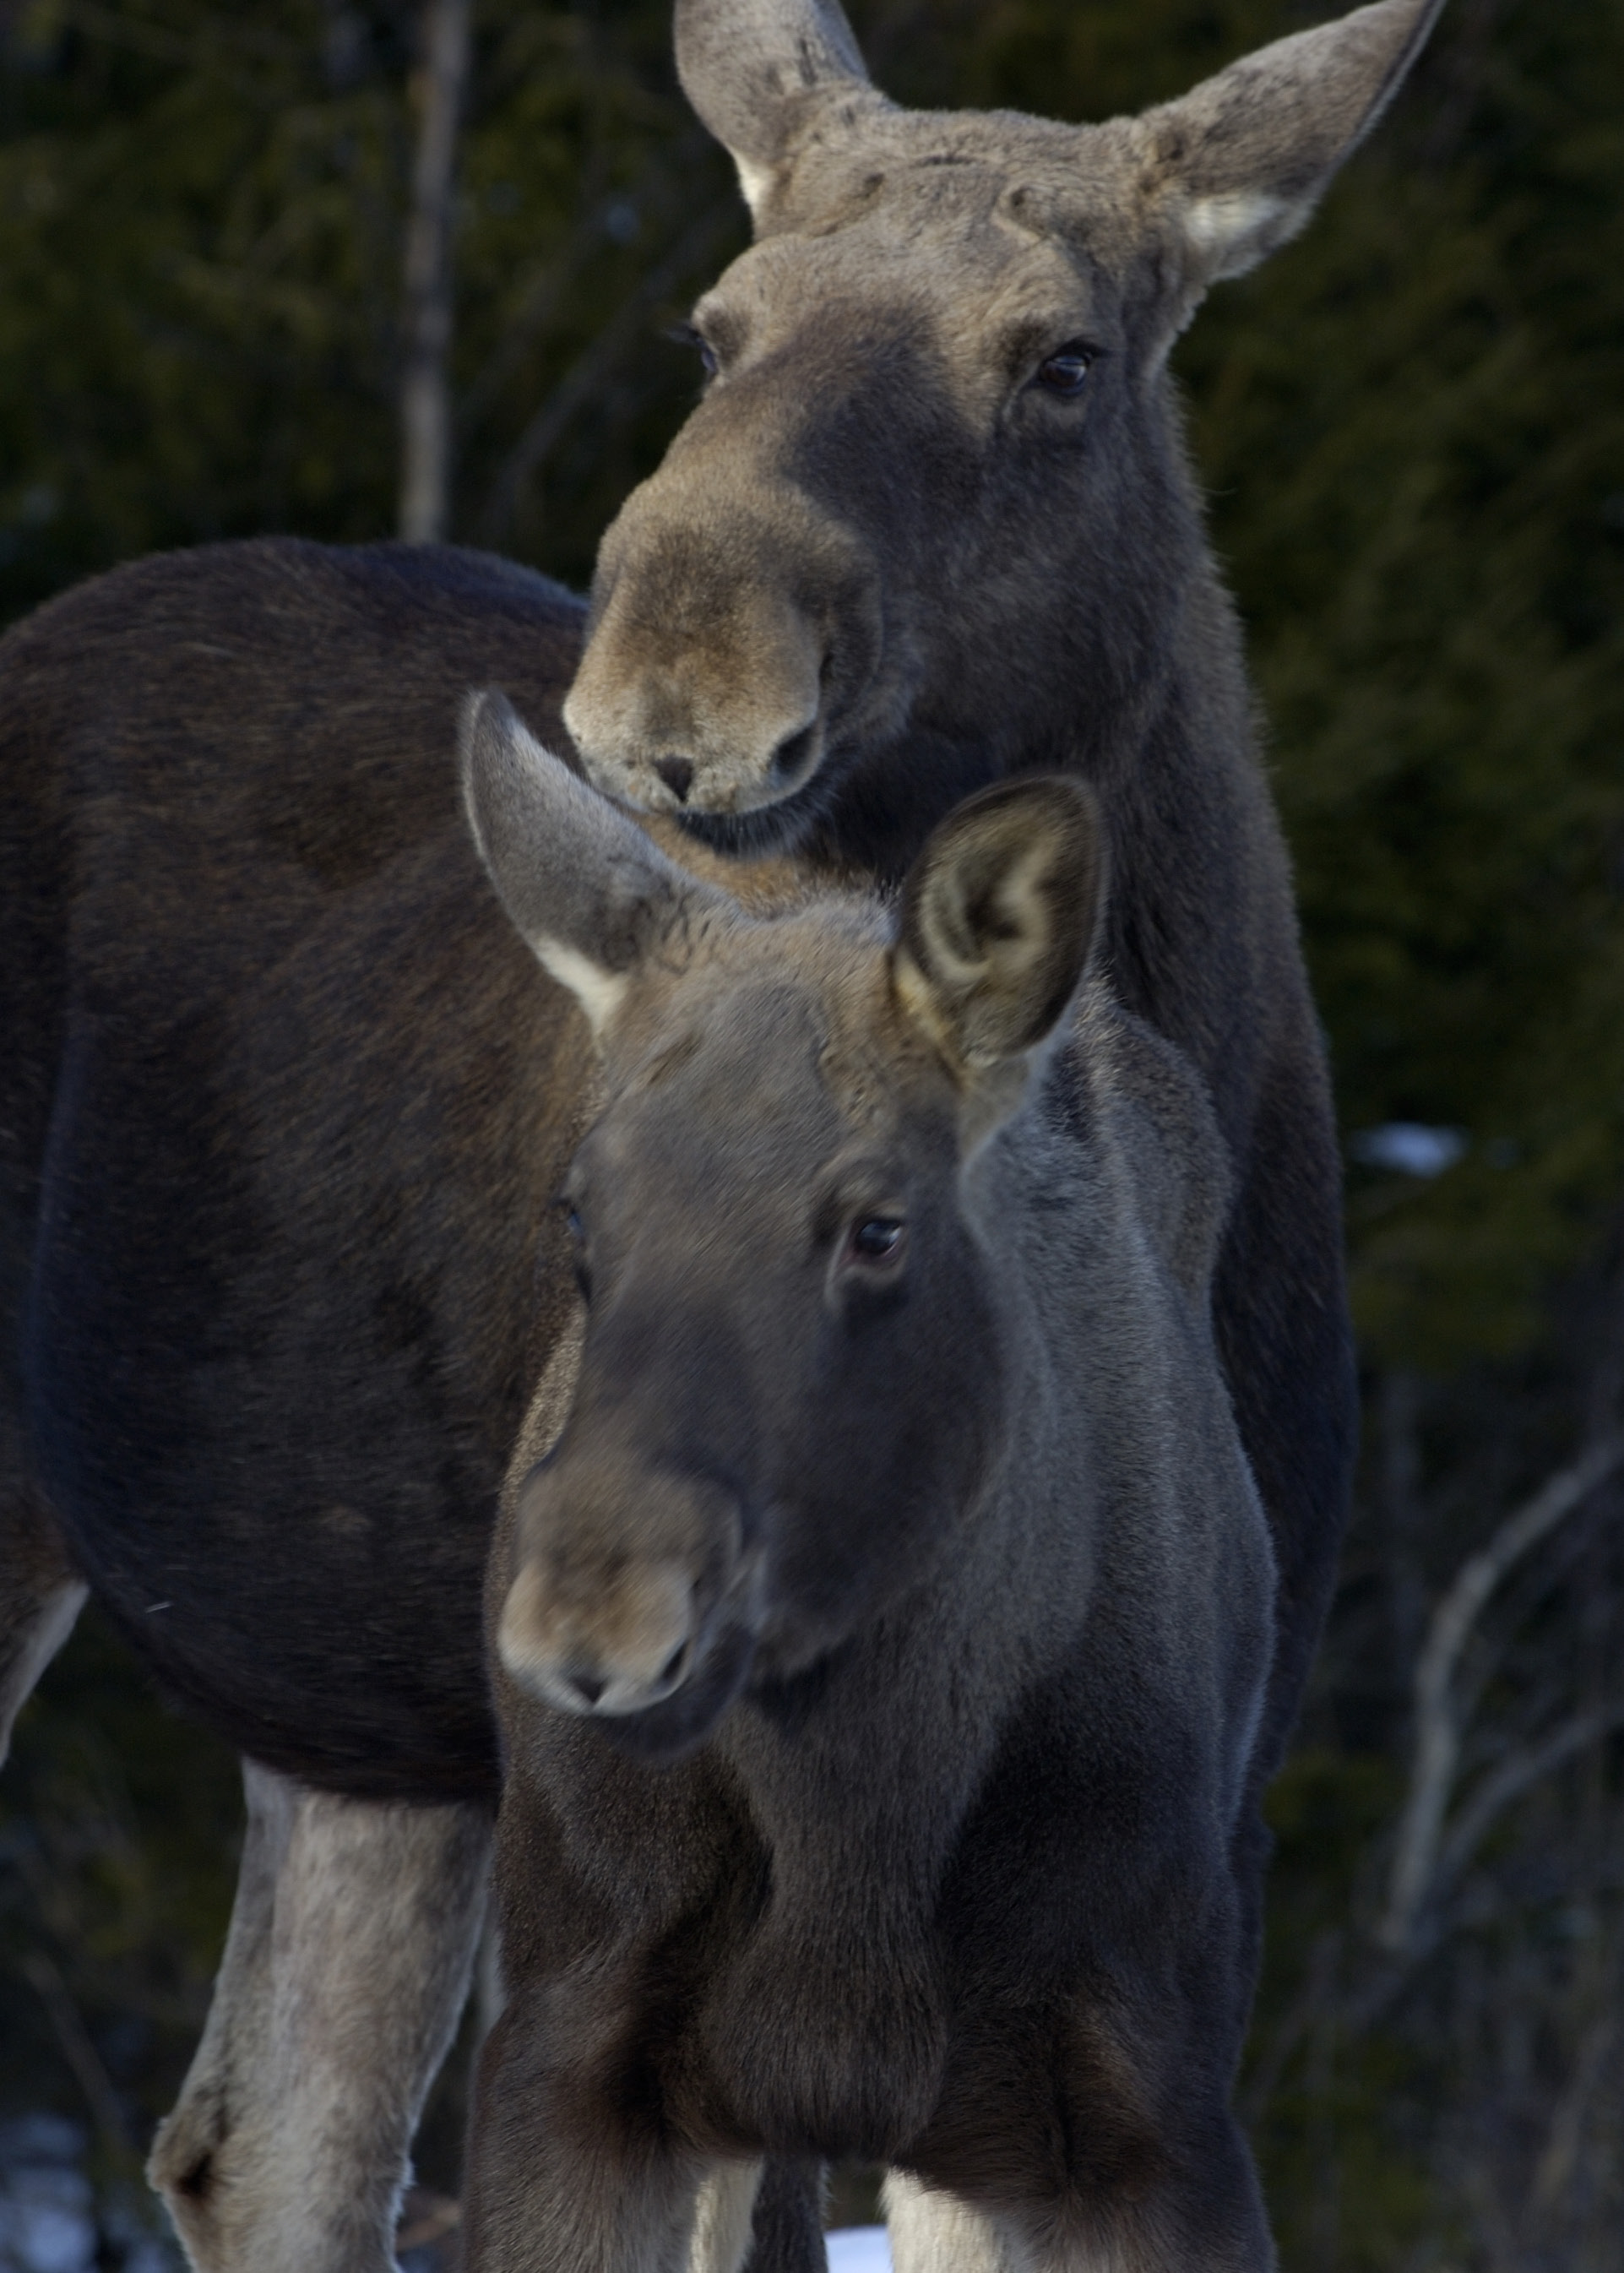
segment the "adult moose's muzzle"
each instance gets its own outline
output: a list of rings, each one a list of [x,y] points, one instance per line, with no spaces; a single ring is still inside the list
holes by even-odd
[[[749,1668],[759,1617],[760,1557],[746,1546],[743,1511],[733,1495],[714,1480],[631,1461],[564,1457],[537,1467],[520,1489],[514,1572],[500,1618],[497,1641],[503,1666],[518,1684],[561,1711],[602,1719],[627,1749],[653,1759],[674,1755],[701,1739],[741,1686]]]
[[[833,724],[849,712],[874,676],[881,647],[879,581],[863,543],[789,484],[759,484],[746,502],[728,499],[744,484],[739,472],[677,447],[664,467],[630,499],[601,549],[589,641],[564,710],[565,721],[595,787],[642,809],[739,815],[794,794],[819,767]]]

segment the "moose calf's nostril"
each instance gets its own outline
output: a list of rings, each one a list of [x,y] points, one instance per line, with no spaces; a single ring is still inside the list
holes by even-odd
[[[691,760],[674,754],[669,754],[655,760],[655,770],[679,803],[686,801],[692,784],[694,769]]]
[[[605,1678],[575,1668],[568,1668],[563,1677],[568,1687],[579,1697],[588,1710],[595,1709],[609,1685]]]

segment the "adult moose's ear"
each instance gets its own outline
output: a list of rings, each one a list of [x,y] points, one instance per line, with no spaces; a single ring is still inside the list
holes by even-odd
[[[1134,124],[1147,192],[1171,221],[1185,254],[1186,295],[1179,321],[1186,320],[1209,283],[1245,273],[1302,229],[1336,169],[1377,120],[1419,53],[1444,0],[1379,0],[1340,19],[1288,37],[1242,59],[1178,101],[1149,111]]]
[[[725,896],[676,868],[628,816],[584,784],[528,732],[499,690],[471,694],[462,712],[460,743],[464,803],[475,841],[507,915],[550,976],[574,994],[599,1037],[618,1012],[639,964],[708,916],[726,912]]]
[[[1033,776],[993,787],[960,805],[932,833],[908,876],[892,967],[896,994],[971,1092],[984,1091],[997,1120],[1019,1097],[1027,1062],[1059,1026],[1086,969],[1104,897],[1104,851],[1097,806],[1090,791],[1066,776]]]
[[[676,62],[683,89],[701,122],[731,154],[752,214],[760,221],[778,169],[820,97],[842,91],[873,94],[861,54],[838,0],[677,0],[675,24]]]

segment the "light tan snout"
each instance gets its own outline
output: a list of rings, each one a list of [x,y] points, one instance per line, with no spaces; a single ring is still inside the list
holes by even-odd
[[[558,1708],[578,1714],[625,1714],[639,1712],[672,1694],[685,1674],[694,1636],[692,1591],[685,1572],[673,1564],[631,1566],[582,1600],[538,1558],[523,1563],[507,1596],[499,1625],[498,1646],[503,1665],[520,1684]]]
[[[685,1683],[702,1661],[715,1605],[730,1578],[737,1578],[738,1519],[726,1496],[706,1484],[625,1470],[580,1479],[543,1468],[523,1488],[517,1527],[518,1565],[499,1619],[497,1645],[504,1668],[520,1686],[557,1708],[577,1714],[626,1716],[662,1703]]]
[[[715,519],[650,494],[665,477],[658,476],[629,501],[601,553],[594,627],[563,715],[594,785],[617,799],[647,810],[742,814],[790,796],[814,774],[824,753],[831,696],[846,702],[871,679],[878,658],[879,611],[872,579],[850,538],[794,499],[768,512]]]

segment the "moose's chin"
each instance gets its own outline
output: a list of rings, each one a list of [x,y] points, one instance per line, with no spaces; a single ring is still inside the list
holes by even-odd
[[[902,734],[876,740],[829,740],[815,766],[795,787],[748,810],[722,813],[683,807],[674,816],[684,831],[718,854],[749,859],[796,853],[819,837],[838,846],[851,829],[864,847],[864,861],[884,879],[900,879],[932,828],[962,800],[1000,777],[1000,761],[984,738],[911,727]]]
[[[640,1712],[619,1716],[595,1716],[605,1737],[623,1754],[650,1766],[673,1765],[704,1743],[745,1684],[755,1650],[755,1635],[744,1626],[729,1625],[717,1633],[695,1672],[670,1696]]]
[[[675,815],[685,832],[714,851],[731,856],[753,857],[795,851],[824,821],[838,799],[841,784],[853,764],[860,761],[860,753],[826,746],[783,781],[769,774],[757,797],[730,810],[708,810],[690,803]]]

